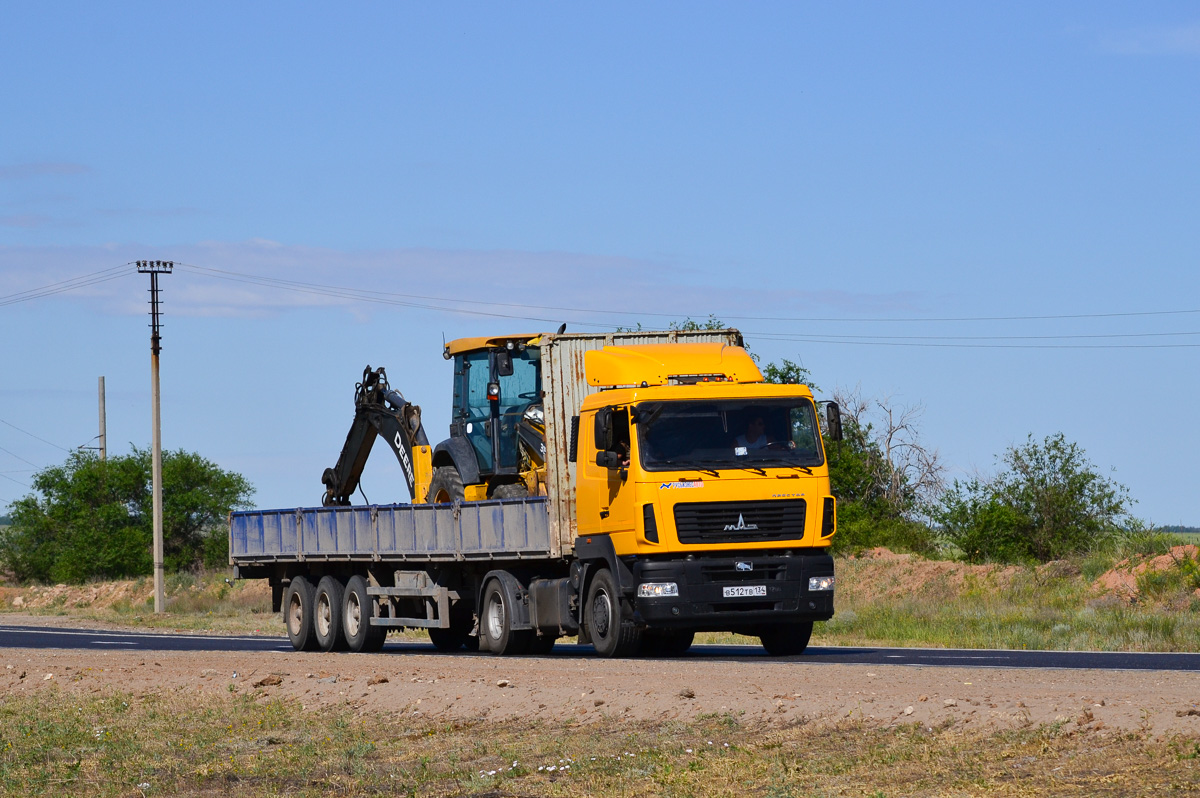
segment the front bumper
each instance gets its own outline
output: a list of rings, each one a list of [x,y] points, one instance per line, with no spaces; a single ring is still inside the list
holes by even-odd
[[[833,557],[823,554],[751,555],[662,560],[639,559],[630,564],[636,584],[672,582],[678,585],[679,596],[634,598],[634,620],[652,628],[740,632],[751,634],[768,626],[805,621],[827,620],[833,616],[833,591],[809,591],[809,578],[834,575]],[[724,588],[751,588],[765,586],[765,596],[726,597]]]

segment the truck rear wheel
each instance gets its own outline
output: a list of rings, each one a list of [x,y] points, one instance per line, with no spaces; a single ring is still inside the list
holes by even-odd
[[[591,582],[585,607],[585,620],[591,640],[598,654],[605,657],[622,657],[636,655],[641,643],[641,630],[629,620],[623,620],[619,595],[612,574],[606,567],[596,573]]]
[[[441,466],[433,469],[427,497],[427,503],[450,503],[463,500],[465,495],[462,479],[456,468],[452,466]]]
[[[387,627],[373,626],[369,621],[378,615],[376,599],[367,593],[368,583],[362,575],[354,575],[346,584],[344,599],[343,626],[346,642],[350,651],[374,653],[382,649],[386,639]]]
[[[346,648],[346,642],[343,631],[344,603],[345,586],[338,578],[326,574],[319,582],[315,594],[313,615],[315,636],[320,649],[326,652]]]
[[[284,599],[284,619],[290,641],[296,651],[315,651],[318,647],[313,624],[313,608],[315,591],[310,581],[304,576],[297,576],[292,578],[287,588]]]
[[[813,622],[809,621],[782,625],[774,627],[760,635],[760,639],[768,654],[772,656],[782,656],[797,655],[803,653],[807,647],[813,630]]]
[[[512,628],[513,610],[499,580],[493,578],[484,592],[480,630],[481,648],[485,647],[493,653],[508,655],[522,654],[528,651],[532,630],[517,630]]]

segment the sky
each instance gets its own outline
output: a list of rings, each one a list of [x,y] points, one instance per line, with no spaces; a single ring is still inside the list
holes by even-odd
[[[920,440],[938,450],[950,480],[990,474],[1007,447],[1060,432],[1081,446],[1102,473],[1129,487],[1137,516],[1159,524],[1200,524],[1194,480],[1200,429],[1185,409],[1200,387],[1200,10],[1192,3],[634,3],[584,4],[20,3],[2,0],[0,122],[0,509],[27,493],[34,474],[97,435],[97,377],[106,377],[108,449],[119,454],[151,442],[148,281],[130,262],[164,258],[180,265],[163,279],[162,445],[196,452],[252,481],[260,508],[318,504],[321,472],[336,461],[353,414],[353,389],[365,365],[386,366],[393,385],[422,407],[431,440],[446,437],[451,373],[440,352],[443,338],[552,330],[593,331],[714,316],[740,329],[763,362],[788,358],[809,368],[822,396],[855,390],[898,407],[922,407]],[[378,451],[362,479],[365,496],[378,504],[407,498],[399,469]]]

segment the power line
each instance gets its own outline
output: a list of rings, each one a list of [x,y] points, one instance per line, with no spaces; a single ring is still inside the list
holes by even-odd
[[[375,297],[394,297],[406,300],[395,304],[409,304],[411,300],[504,307],[533,310],[630,316],[631,311],[561,306],[549,306],[379,291],[250,275],[223,269],[181,263],[177,265],[202,273],[264,285],[281,287],[329,296],[376,301]],[[942,317],[792,317],[715,313],[710,315],[718,318],[739,321],[894,323],[925,322],[965,322],[1062,320],[1162,316],[1200,314],[1200,309],[1165,310],[1069,314]],[[632,314],[677,319],[688,314],[646,311]],[[438,310],[469,311],[442,306],[417,305]],[[504,315],[490,313],[481,315]]]
[[[908,341],[868,340],[850,340],[838,338],[830,338],[797,336],[792,338],[776,338],[772,340],[782,340],[804,343],[902,347],[985,349],[1089,349],[1093,350],[1134,349],[1200,348],[1200,343],[1152,344],[994,344],[972,343],[927,343]]]
[[[27,431],[3,419],[0,419],[0,423],[4,424],[26,435],[62,451],[70,453],[71,450],[56,444]]]
[[[7,449],[0,447],[0,451],[2,451],[29,465],[34,466],[34,468],[40,468],[37,464],[30,461],[22,457]]]
[[[0,307],[71,291],[122,277],[127,274],[127,263],[98,271],[31,289],[0,297]]]
[[[0,471],[0,477],[1,477],[22,486],[26,488],[33,488],[29,485],[6,475]]]

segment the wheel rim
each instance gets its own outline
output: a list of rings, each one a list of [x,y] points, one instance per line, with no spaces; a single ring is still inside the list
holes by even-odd
[[[293,594],[289,603],[288,622],[288,628],[290,633],[294,636],[298,636],[303,628],[304,617],[303,616],[303,607],[299,594]]]
[[[491,596],[487,609],[486,619],[488,636],[494,640],[499,640],[502,636],[504,632],[505,622],[505,608],[502,600],[499,594],[496,593]]]
[[[592,604],[593,634],[602,639],[607,638],[612,624],[612,610],[611,601],[606,591],[600,589],[594,598]]]
[[[316,623],[317,629],[321,635],[327,637],[330,631],[332,611],[327,593],[321,593],[318,599],[316,611]]]
[[[347,597],[346,617],[345,619],[347,636],[354,637],[358,635],[361,627],[362,617],[362,608],[358,596],[354,593],[350,593]]]

